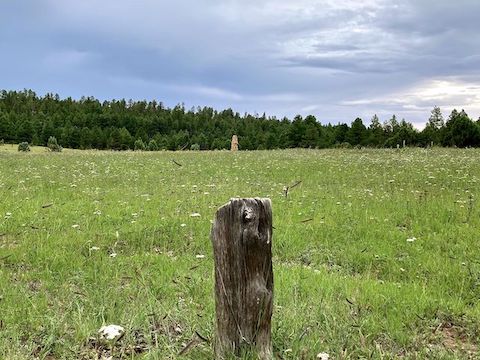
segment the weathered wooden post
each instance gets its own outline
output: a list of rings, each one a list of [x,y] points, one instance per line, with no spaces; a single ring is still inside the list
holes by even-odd
[[[252,198],[240,199],[236,198],[218,209],[212,228],[211,237],[213,245],[215,265],[216,328],[215,349],[215,359],[223,359],[231,353],[238,355],[244,350],[248,351],[252,350],[258,354],[259,359],[272,359],[271,324],[273,297],[273,277],[271,244],[272,246],[272,210],[270,198]]]
[[[231,144],[231,151],[238,151],[238,139],[237,135],[233,135],[232,137]]]

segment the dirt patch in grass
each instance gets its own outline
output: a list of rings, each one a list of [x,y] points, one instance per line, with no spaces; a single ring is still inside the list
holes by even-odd
[[[13,234],[4,233],[0,232],[0,249],[13,249],[17,248],[18,244],[18,242]]]
[[[151,347],[141,332],[137,330],[133,330],[129,336],[128,342],[123,337],[114,342],[108,343],[99,339],[98,337],[90,337],[79,353],[79,359],[83,360],[104,359],[112,358],[119,359],[124,359],[131,358],[133,355],[140,354],[147,352]]]
[[[466,329],[462,327],[449,322],[445,323],[442,323],[436,332],[440,335],[441,343],[446,349],[451,351],[455,353],[461,353],[466,355],[472,359],[478,354],[478,346],[474,344],[467,334]]]
[[[193,334],[195,341],[190,340],[185,336],[184,331],[185,327],[177,321],[166,316],[161,319],[153,315],[150,319],[150,323],[147,329],[139,329],[127,330],[124,336],[114,342],[108,343],[102,340],[97,336],[90,337],[81,348],[77,358],[84,360],[106,359],[111,357],[115,359],[129,359],[133,356],[143,354],[168,344],[172,348],[184,353],[200,343],[209,341],[197,333]]]

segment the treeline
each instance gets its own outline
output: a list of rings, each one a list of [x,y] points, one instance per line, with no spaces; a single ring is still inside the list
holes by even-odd
[[[350,147],[355,146],[382,147],[411,146],[427,146],[431,144],[447,146],[470,147],[480,146],[480,119],[475,122],[463,111],[453,111],[445,122],[439,107],[434,107],[424,130],[418,131],[408,122],[403,119],[399,121],[395,115],[382,123],[375,114],[367,125],[358,117],[349,125],[345,123],[322,125],[311,115],[304,117],[296,116],[293,120],[247,114],[241,115],[229,109],[220,112],[208,107],[186,110],[182,104],[169,109],[160,102],[115,100],[102,102],[92,97],[82,97],[79,101],[71,98],[61,99],[58,95],[50,94],[40,97],[30,90],[18,91],[0,91],[0,141],[7,143],[27,142],[34,145],[46,145],[50,137],[55,137],[60,145],[67,148],[128,150],[133,149],[167,150],[190,149],[228,149],[233,134],[238,134],[240,149],[267,149],[301,147],[306,148]]]

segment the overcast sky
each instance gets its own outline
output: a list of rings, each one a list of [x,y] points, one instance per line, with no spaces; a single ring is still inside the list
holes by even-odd
[[[480,117],[480,0],[324,0],[175,0],[0,0],[0,88],[9,90],[32,89],[40,95],[51,92],[67,97],[94,96],[102,100],[115,98],[160,100],[170,107],[183,102],[186,107],[209,106],[219,109],[231,107],[236,111],[273,115],[278,117],[313,114],[323,123],[351,122],[359,115],[367,125],[375,112],[383,122],[394,114],[421,127],[428,117],[433,106],[438,104],[447,118],[452,108],[463,109],[474,119]]]

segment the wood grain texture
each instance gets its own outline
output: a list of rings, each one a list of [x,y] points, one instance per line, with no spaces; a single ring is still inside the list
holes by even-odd
[[[237,355],[243,351],[254,350],[260,359],[272,359],[271,326],[273,296],[272,243],[272,210],[270,198],[248,198],[246,199],[231,199],[230,202],[218,209],[212,229],[211,238],[213,244],[215,264],[216,329],[215,354],[217,359],[223,359],[232,352]]]

